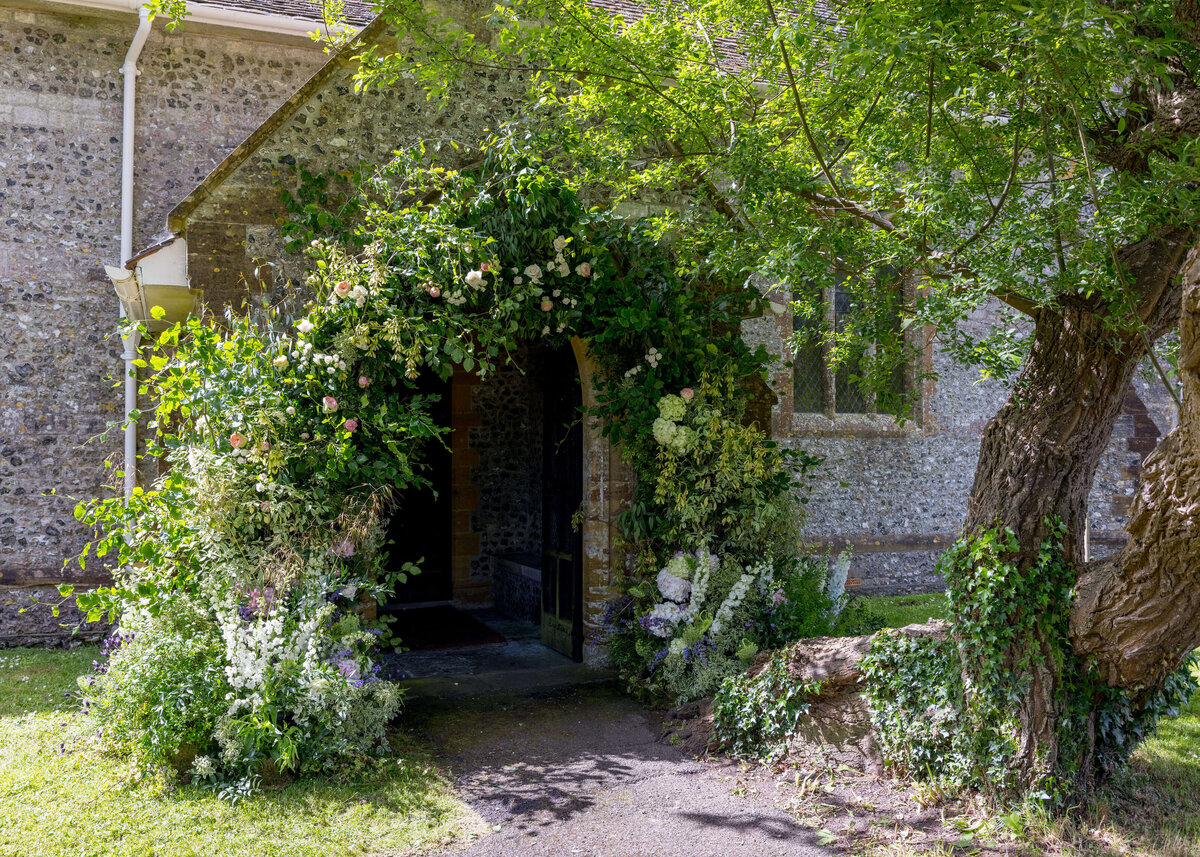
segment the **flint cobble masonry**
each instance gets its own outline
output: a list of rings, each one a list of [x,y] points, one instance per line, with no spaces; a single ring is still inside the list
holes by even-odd
[[[122,417],[120,392],[112,387],[121,372],[116,300],[102,264],[119,264],[119,194],[122,109],[120,68],[136,25],[134,16],[67,14],[0,8],[0,249],[0,272],[6,284],[0,294],[0,491],[0,646],[60,638],[74,618],[69,611],[57,619],[30,599],[59,600],[50,584],[66,579],[83,584],[104,582],[104,573],[63,562],[78,553],[87,536],[71,514],[76,499],[102,495],[115,478],[105,459],[120,467],[120,432],[105,429]],[[187,31],[169,34],[156,25],[141,57],[137,109],[134,248],[148,245],[163,230],[166,212],[324,62],[320,47]]]

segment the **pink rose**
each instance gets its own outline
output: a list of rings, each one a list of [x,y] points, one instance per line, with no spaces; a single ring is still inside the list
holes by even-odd
[[[488,263],[482,263],[480,267],[480,271],[486,273],[490,271],[490,267]]]
[[[358,422],[354,419],[348,419],[344,424],[344,428],[349,432],[353,433],[358,427]]]
[[[335,283],[334,290],[339,296],[344,297],[350,293],[352,289],[351,284],[347,281],[343,280]]]
[[[367,376],[363,375],[358,378],[358,386],[364,389],[370,386],[372,380]]]
[[[576,274],[582,277],[589,277],[592,273],[592,267],[589,262],[584,262],[576,267]]]
[[[339,407],[338,401],[333,396],[325,396],[322,400],[322,404],[325,412],[329,413],[336,412]]]
[[[550,312],[554,307],[554,303],[549,299],[543,299],[540,307],[543,312]]]
[[[430,297],[436,299],[440,297],[441,293],[440,289],[434,285],[429,288],[429,293]]]
[[[271,445],[268,441],[264,440],[261,444],[261,451],[265,452],[270,451]]]
[[[300,436],[302,440],[306,440],[307,441],[310,437],[309,433],[305,432],[303,432]]]
[[[246,441],[245,437],[236,432],[230,435],[229,440],[233,448],[237,449],[241,448],[245,445]]]
[[[692,399],[694,396],[694,391],[691,387],[687,387],[682,389],[680,394],[683,399],[688,400]]]

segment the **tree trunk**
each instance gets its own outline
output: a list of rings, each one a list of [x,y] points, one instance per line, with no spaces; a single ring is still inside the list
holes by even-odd
[[[1056,516],[1066,528],[1063,546],[1068,563],[1081,567],[1088,494],[1134,372],[1146,349],[1141,335],[1119,336],[1107,327],[1095,303],[1067,298],[1057,310],[1041,310],[1037,316],[1030,355],[1007,403],[986,426],[963,534],[967,535],[997,526],[1011,527],[1019,539],[1018,568],[1030,568],[1050,534],[1047,519]],[[1032,782],[1057,768],[1055,692],[1059,679],[1048,639],[1033,639],[1022,642],[1039,656],[1020,707],[1021,736],[1016,764],[1022,781]],[[1173,327],[1178,318],[1180,288],[1176,275],[1191,237],[1181,230],[1126,248],[1124,261],[1142,300],[1141,313],[1152,340]]]
[[[1155,688],[1200,642],[1200,247],[1189,253],[1181,274],[1182,300],[1180,366],[1183,394],[1179,424],[1147,459],[1141,487],[1130,512],[1130,542],[1117,554],[1088,566],[1079,579],[1071,615],[1072,642],[1077,653],[1090,657],[1110,686]]]

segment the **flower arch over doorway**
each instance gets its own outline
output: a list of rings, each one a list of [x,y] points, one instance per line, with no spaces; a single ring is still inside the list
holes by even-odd
[[[431,417],[431,399],[416,383],[421,373],[490,375],[529,340],[573,349],[583,388],[585,445],[583,563],[588,631],[600,629],[602,608],[619,587],[617,655],[631,680],[656,683],[676,698],[700,693],[767,643],[766,630],[747,619],[747,604],[769,602],[775,566],[794,562],[796,511],[784,454],[760,428],[742,423],[748,388],[740,380],[762,373],[768,355],[750,350],[739,336],[739,322],[756,291],[720,287],[682,266],[645,225],[583,208],[572,185],[545,167],[498,148],[472,173],[445,171],[411,153],[351,186],[342,199],[302,192],[293,200],[293,237],[309,256],[308,299],[252,317],[194,318],[165,331],[146,350],[147,392],[156,403],[157,454],[172,466],[150,491],[78,505],[76,515],[99,534],[80,557],[117,557],[116,586],[77,596],[89,616],[118,615],[129,641],[99,689],[114,722],[149,735],[141,721],[164,689],[186,684],[195,703],[177,722],[159,722],[148,752],[167,760],[184,742],[217,759],[203,776],[251,775],[266,758],[283,768],[317,769],[339,755],[379,746],[399,700],[395,689],[376,678],[373,653],[389,632],[370,623],[361,604],[393,587],[397,574],[384,571],[383,535],[394,489],[423,483],[425,455],[449,430]]]

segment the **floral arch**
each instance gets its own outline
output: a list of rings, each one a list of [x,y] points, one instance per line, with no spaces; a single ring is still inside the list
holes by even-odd
[[[400,690],[378,676],[377,653],[405,631],[377,625],[362,604],[397,583],[384,569],[384,529],[394,489],[424,482],[423,454],[447,435],[413,381],[424,371],[449,379],[456,370],[488,376],[529,339],[573,348],[584,390],[586,502],[582,525],[589,632],[607,632],[607,651],[634,687],[676,699],[703,695],[773,641],[769,617],[790,585],[814,586],[798,571],[794,474],[814,462],[776,446],[762,429],[743,420],[750,387],[743,380],[764,374],[768,355],[745,346],[738,325],[759,294],[750,287],[722,288],[674,256],[649,226],[583,207],[575,187],[550,169],[499,147],[473,173],[446,171],[414,152],[359,180],[338,200],[305,187],[291,199],[291,236],[309,257],[308,295],[254,317],[194,318],[161,334],[144,355],[159,441],[151,451],[172,464],[165,476],[126,504],[114,499],[80,503],[75,514],[98,533],[79,559],[114,562],[116,586],[76,596],[91,618],[119,615],[125,641],[92,691],[117,735],[147,756],[216,783],[255,777],[264,764],[305,772],[384,745],[385,725],[400,707]],[[180,696],[189,700],[148,724],[145,711],[163,711],[161,695]],[[196,761],[179,759],[182,747],[195,749]]]

